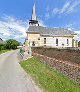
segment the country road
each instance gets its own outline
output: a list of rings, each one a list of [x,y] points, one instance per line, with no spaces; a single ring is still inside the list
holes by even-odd
[[[36,86],[32,79],[30,78],[28,74],[26,74],[24,70],[23,70],[19,64],[19,61],[17,57],[18,50],[14,51],[12,51],[4,53],[5,54],[0,55],[0,92],[42,92],[40,88]]]

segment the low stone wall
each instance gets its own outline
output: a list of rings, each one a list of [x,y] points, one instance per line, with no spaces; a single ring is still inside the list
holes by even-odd
[[[45,63],[48,64],[59,72],[64,74],[68,76],[70,78],[76,81],[76,82],[80,84],[80,66],[77,65],[79,64],[72,64],[68,62],[61,61],[54,58],[51,58],[40,54],[34,53],[32,53],[32,55],[38,58],[43,62],[41,63]]]

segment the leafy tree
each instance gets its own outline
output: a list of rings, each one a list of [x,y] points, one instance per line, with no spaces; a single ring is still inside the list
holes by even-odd
[[[0,50],[4,50],[5,49],[4,45],[4,41],[0,38]]]
[[[0,42],[0,52],[2,49],[2,44]]]
[[[21,45],[19,44],[21,43],[17,41],[12,39],[8,39],[10,40],[7,40],[5,46],[6,44],[6,49],[17,49],[17,46]]]
[[[0,44],[0,50],[5,50],[6,49],[5,44],[1,43]]]

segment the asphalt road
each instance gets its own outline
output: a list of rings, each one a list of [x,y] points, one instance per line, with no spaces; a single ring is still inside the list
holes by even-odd
[[[19,64],[19,61],[17,57],[18,50],[16,51],[12,51],[5,53],[1,55],[0,56],[0,92],[42,92],[40,88],[37,86],[35,84],[28,74],[26,74],[24,70],[23,70]]]

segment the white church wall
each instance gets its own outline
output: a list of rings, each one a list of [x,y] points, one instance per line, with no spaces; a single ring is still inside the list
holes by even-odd
[[[53,47],[72,47],[72,38],[68,37],[41,37],[40,40],[40,46],[44,46],[44,45]],[[46,38],[46,44],[44,44],[44,38]],[[57,46],[56,42],[56,39],[58,39],[58,46]],[[67,38],[69,40],[69,44],[67,44]],[[65,45],[62,45],[63,44]]]
[[[58,40],[58,46],[56,47],[72,47],[72,38],[64,37],[55,37],[55,42],[57,38]],[[69,42],[67,45],[67,38]]]
[[[72,47],[72,37],[66,37],[68,36],[64,37],[66,36],[62,37],[60,37],[54,36],[56,37],[44,36],[40,36],[40,34],[28,34],[28,41],[30,44],[31,47],[32,45],[33,40],[35,44],[35,46],[44,46],[57,47]],[[46,38],[46,44],[44,44],[44,38]],[[58,46],[56,43],[56,39],[58,39]],[[76,45],[74,40],[74,42],[74,48]],[[67,45],[67,38],[69,42]]]

